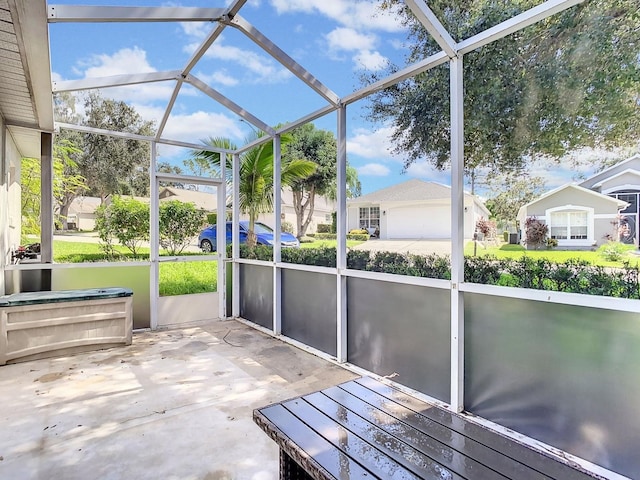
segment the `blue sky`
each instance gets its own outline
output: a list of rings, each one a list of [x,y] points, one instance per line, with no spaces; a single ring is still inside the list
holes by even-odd
[[[403,66],[406,52],[406,33],[393,15],[386,15],[376,9],[374,1],[332,0],[250,0],[239,13],[243,17],[338,95],[343,96],[361,87],[359,76],[362,71],[378,72],[391,62]],[[95,24],[50,24],[50,36],[54,81],[113,75],[182,69],[192,54],[216,24],[197,23]],[[237,30],[228,28],[191,73],[265,122],[272,125],[297,119],[325,105],[325,101],[311,90]],[[364,194],[414,177],[449,184],[449,171],[438,172],[425,162],[417,162],[402,174],[403,156],[390,154],[389,126],[369,123],[364,117],[366,100],[347,107],[348,161],[358,170]],[[230,138],[239,145],[250,132],[249,127],[234,114],[192,87],[184,85],[165,130],[164,137],[196,143],[209,136]],[[123,100],[132,105],[147,119],[157,121],[161,118],[174,86],[173,81],[103,90],[103,96]],[[570,166],[549,167],[543,164],[534,167],[535,172],[550,179],[549,188],[571,179],[578,172]],[[178,3],[138,0],[128,4],[160,6],[190,6],[223,7],[224,3],[200,0]],[[179,164],[189,151],[161,145],[160,158]],[[59,0],[51,4],[122,5],[129,2]],[[314,122],[317,127],[335,132],[336,116],[331,114]]]

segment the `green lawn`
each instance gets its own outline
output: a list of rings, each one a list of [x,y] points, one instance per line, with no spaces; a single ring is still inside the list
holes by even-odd
[[[217,288],[217,262],[212,261],[204,262],[165,262],[160,264],[159,271],[159,290],[161,296],[166,296],[196,293],[215,292]],[[54,240],[54,261],[58,263],[73,263],[106,261],[106,257],[97,243],[70,242]],[[149,260],[149,248],[140,248],[140,256],[136,260],[127,249],[116,245],[116,250],[122,255],[114,260],[121,261]]]
[[[535,259],[540,258],[546,258],[555,263],[563,263],[570,259],[580,259],[588,262],[594,265],[598,265],[608,267],[623,267],[623,261],[606,261],[597,251],[563,250],[552,249],[550,250],[527,250],[521,245],[504,244],[499,246],[489,246],[484,249],[478,241],[476,252],[477,256],[492,255],[501,259],[518,259],[525,256]],[[630,253],[635,248],[629,244],[624,259],[632,265],[637,265],[640,260],[640,257]],[[474,256],[474,241],[469,241],[465,247],[465,256]]]

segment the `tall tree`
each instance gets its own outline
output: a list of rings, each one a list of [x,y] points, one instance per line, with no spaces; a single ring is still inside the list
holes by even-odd
[[[297,180],[291,184],[294,208],[296,215],[296,237],[301,238],[305,235],[314,213],[316,197],[320,195],[332,199],[336,199],[337,181],[337,146],[334,134],[329,131],[316,129],[313,124],[309,123],[301,126],[292,131],[292,139],[283,150],[283,158],[288,160],[303,159],[313,162],[316,166],[315,172],[307,178]],[[349,166],[347,170],[347,188],[348,196],[357,195],[360,189],[360,185],[356,170]]]
[[[64,231],[68,227],[67,223],[68,211],[73,201],[80,195],[88,191],[88,187],[80,169],[79,162],[82,157],[83,137],[78,131],[62,129],[54,136],[54,198],[56,202],[55,208],[58,222]],[[79,124],[82,120],[76,109],[76,98],[68,92],[54,94],[53,99],[55,120],[63,123]]]
[[[55,203],[55,211],[57,218],[57,222],[63,230],[67,230],[68,226],[67,220],[70,207],[74,199],[86,192],[89,188],[84,177],[79,172],[77,162],[73,159],[82,153],[70,140],[64,139],[62,140],[57,140],[54,144],[53,175],[54,173],[53,188],[53,195]]]
[[[516,171],[525,167],[527,159],[534,155],[543,155],[556,159],[573,150],[586,147],[610,148],[637,143],[640,136],[640,116],[638,110],[640,95],[640,63],[638,59],[640,16],[636,0],[588,0],[568,10],[465,55],[464,60],[465,95],[465,165],[468,172],[480,167],[495,172]],[[407,155],[405,169],[417,159],[425,158],[442,170],[450,162],[449,73],[446,66],[440,66],[378,93],[370,99],[370,119],[377,121],[392,121],[395,128],[393,136],[396,151]],[[432,0],[429,5],[456,41],[463,40],[537,5],[538,0]],[[399,0],[385,0],[381,2],[382,9],[399,8],[410,33],[411,51],[406,64],[411,64],[440,50],[433,39]],[[377,77],[371,76],[364,81],[374,81]]]
[[[488,187],[495,195],[488,199],[485,204],[496,221],[504,224],[515,223],[516,218],[519,208],[532,201],[543,193],[545,189],[545,180],[541,177],[533,177],[508,175],[504,175],[494,179],[489,183]]]
[[[254,231],[255,220],[260,213],[268,213],[273,211],[273,203],[274,193],[273,176],[274,172],[273,165],[274,161],[273,142],[269,141],[253,148],[243,153],[240,158],[239,208],[244,213],[249,215],[249,232],[247,240],[248,245],[253,246],[256,242],[256,237]],[[281,166],[281,182],[282,186],[290,185],[301,178],[305,178],[314,173],[316,166],[312,161],[298,159],[282,159]],[[204,150],[195,152],[192,156],[197,159],[206,159],[211,167],[219,169],[221,164],[221,154]],[[210,146],[231,150],[238,148],[227,138],[210,138],[203,142]],[[226,172],[229,177],[232,171],[232,160],[230,155],[226,155]],[[291,140],[290,135],[281,135],[281,145],[286,146]],[[262,136],[262,133],[258,133],[246,139],[248,143]]]
[[[102,201],[110,194],[119,194],[149,196],[149,181],[148,170],[150,162],[150,147],[148,142],[118,138],[97,134],[85,134],[83,145],[84,153],[79,164],[81,172],[85,176],[93,194],[100,197]],[[130,106],[123,102],[102,98],[98,93],[90,93],[85,102],[85,124],[92,127],[149,136],[153,134],[153,122],[146,121]]]

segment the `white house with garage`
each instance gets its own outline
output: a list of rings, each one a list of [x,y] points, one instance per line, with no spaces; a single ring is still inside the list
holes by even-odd
[[[405,182],[378,190],[347,201],[347,222],[348,230],[359,229],[378,229],[380,239],[446,239],[451,237],[451,187],[435,182],[412,179]],[[482,218],[488,219],[491,214],[478,197],[465,192],[464,197],[464,236],[472,239],[477,221]]]
[[[534,217],[548,225],[550,238],[557,239],[559,247],[580,249],[593,247],[611,240],[615,240],[638,246],[639,228],[638,222],[640,187],[640,154],[637,154],[590,177],[578,184],[566,184],[547,193],[520,208],[517,218],[521,227],[523,240],[525,236],[525,223],[528,218]]]

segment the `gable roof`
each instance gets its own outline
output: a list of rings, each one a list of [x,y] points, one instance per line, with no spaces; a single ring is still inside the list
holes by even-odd
[[[347,201],[347,203],[353,204],[358,203],[395,202],[421,201],[439,199],[450,199],[451,195],[451,187],[434,182],[415,179],[411,179],[402,183],[390,186]]]
[[[522,206],[518,211],[517,217],[519,218],[523,215],[527,208],[549,197],[569,188],[591,195],[600,199],[616,203],[618,207],[623,208],[628,205],[628,203],[612,197],[589,189],[573,183],[569,183],[556,188],[545,193],[528,203]]]
[[[164,187],[160,190],[159,195],[160,201],[177,200],[188,203],[192,203],[199,209],[207,211],[215,211],[217,207],[217,195],[212,193],[198,191],[172,187]]]
[[[583,187],[590,188],[596,187],[598,183],[603,181],[613,175],[622,170],[627,170],[631,169],[636,170],[640,170],[640,154],[635,154],[627,159],[611,166],[595,174],[578,184]]]
[[[640,177],[640,171],[630,168],[626,169],[608,177],[602,179],[593,185],[593,187],[601,187],[605,184],[620,177],[628,175],[634,177]]]

